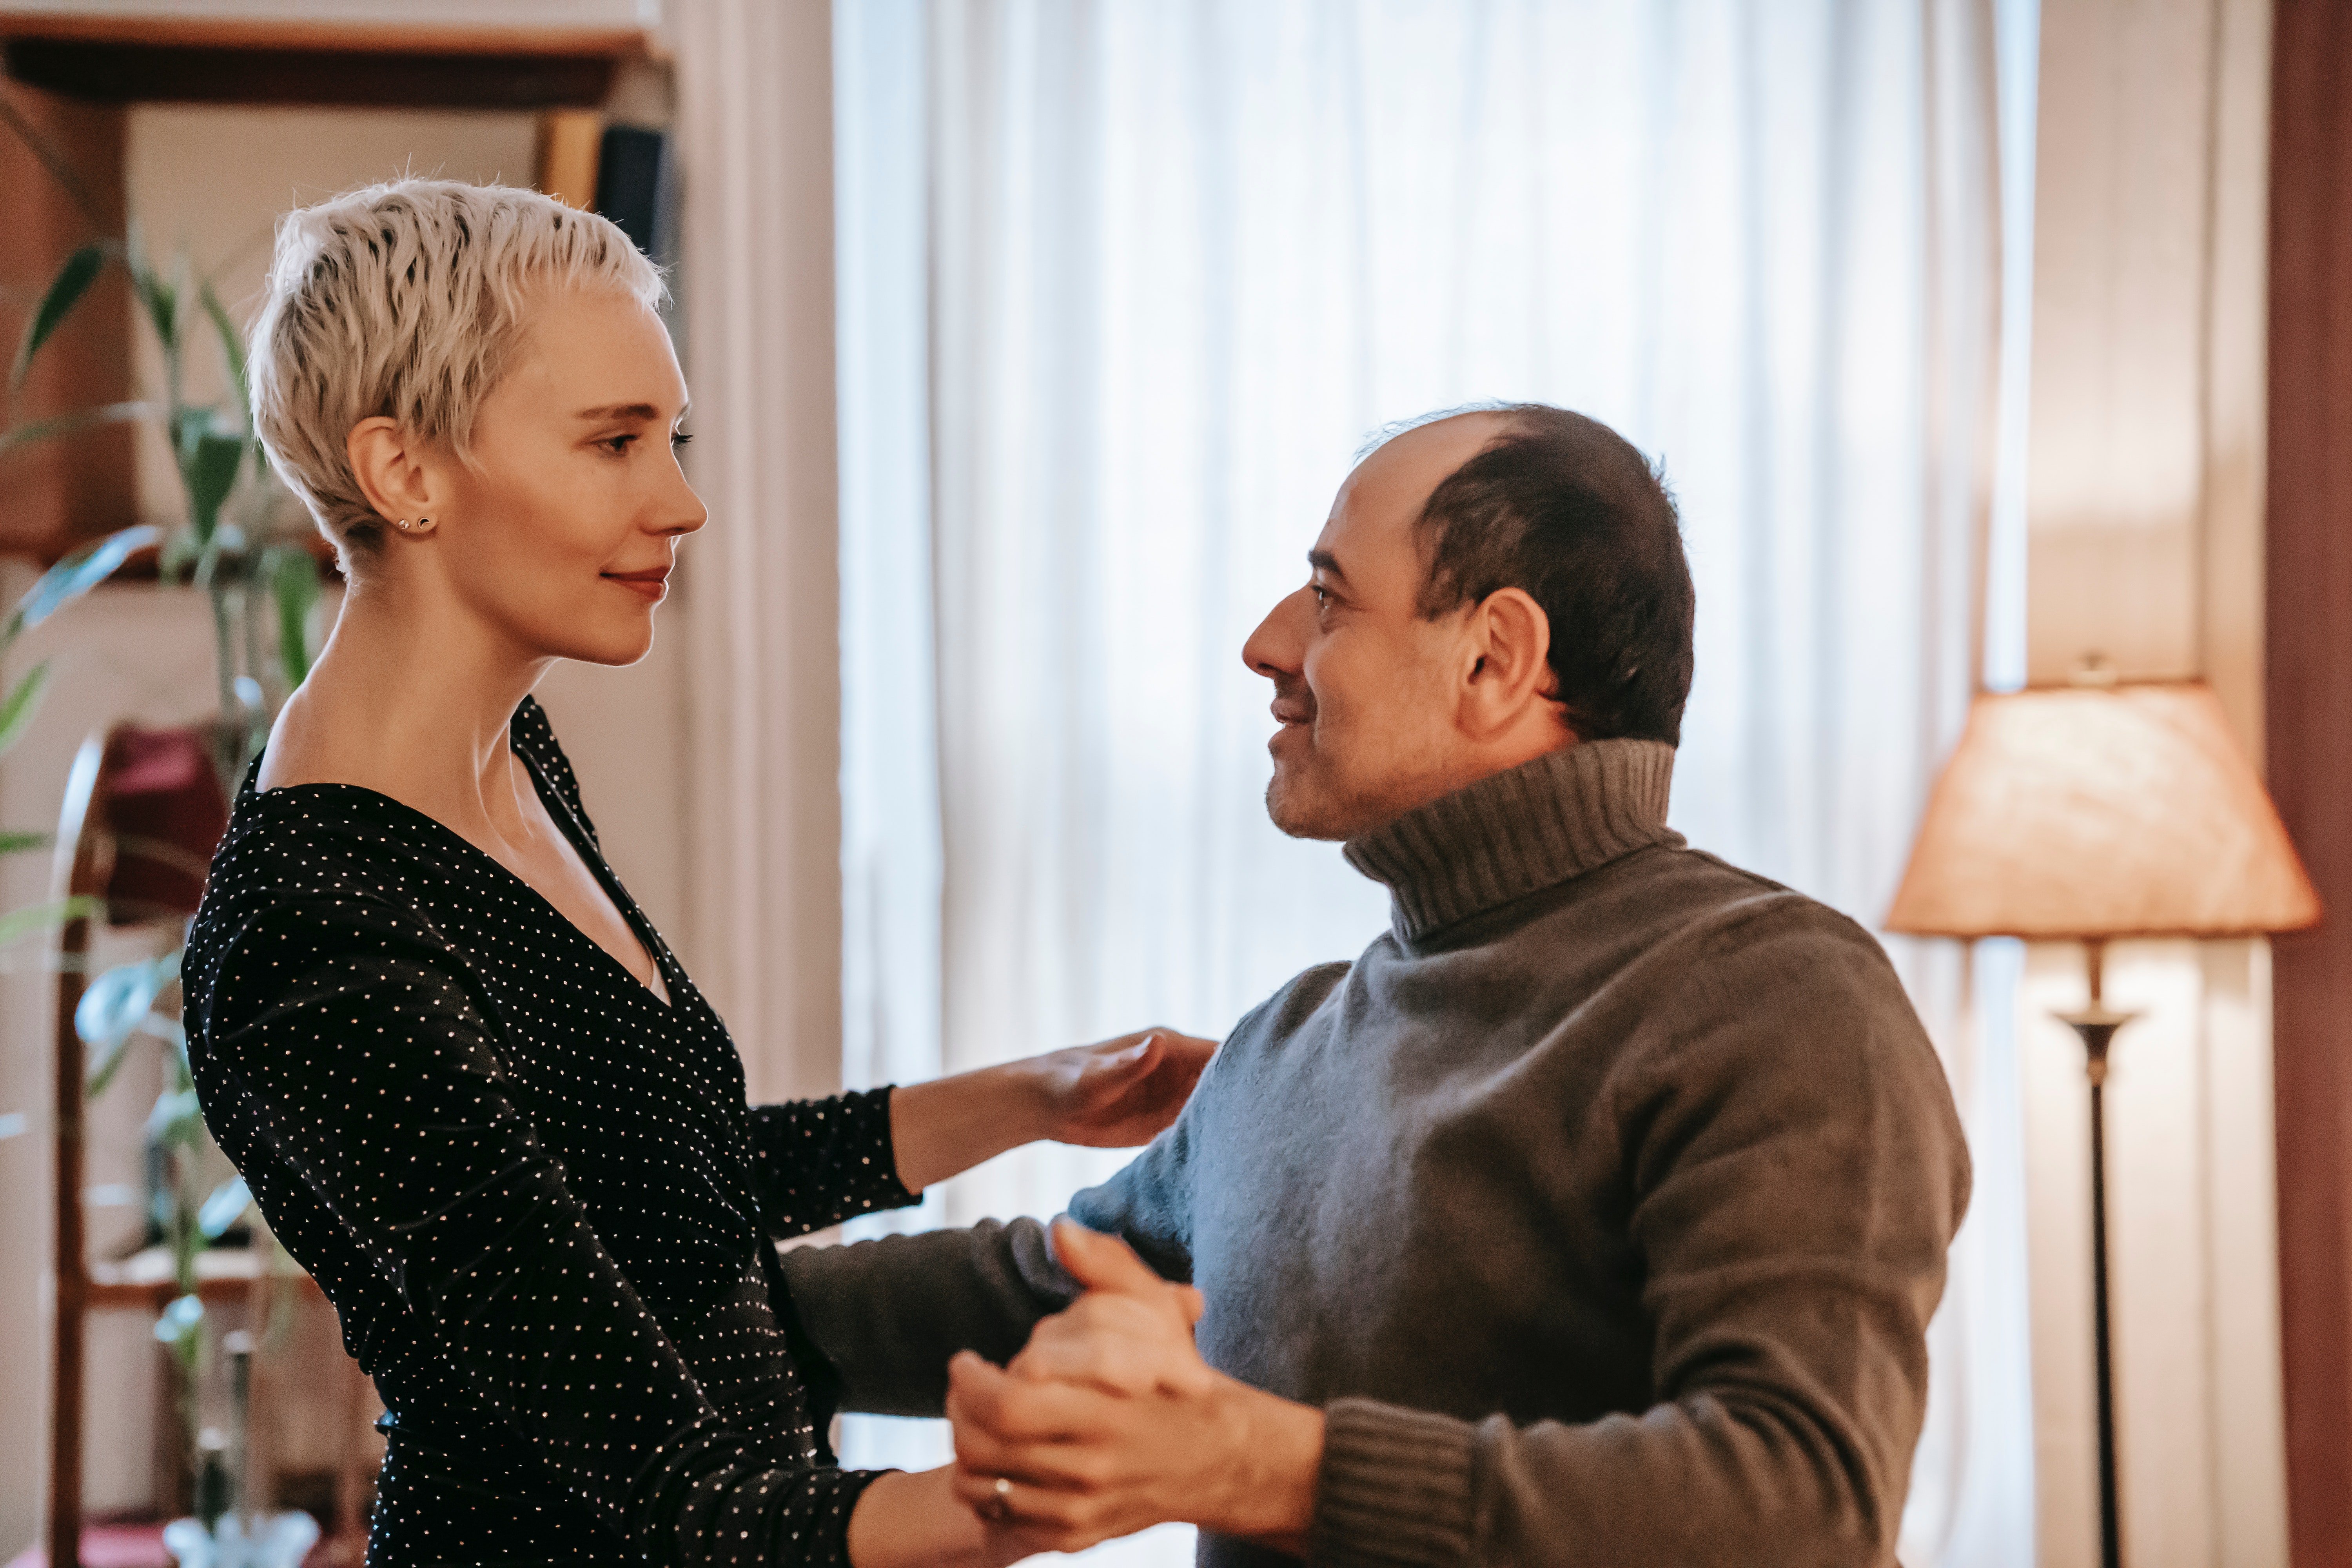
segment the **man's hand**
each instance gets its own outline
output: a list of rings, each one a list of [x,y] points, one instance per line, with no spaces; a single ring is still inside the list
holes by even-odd
[[[1124,1244],[1064,1220],[1054,1236],[1063,1267],[1089,1289],[1070,1310],[1039,1324],[1027,1348],[1003,1371],[966,1352],[950,1363],[947,1406],[956,1438],[955,1490],[983,1518],[998,1521],[1043,1551],[1068,1552],[1164,1521],[1182,1521],[1303,1555],[1324,1439],[1322,1413],[1253,1389],[1206,1366],[1192,1344],[1192,1327],[1202,1312],[1199,1292],[1159,1279]]]

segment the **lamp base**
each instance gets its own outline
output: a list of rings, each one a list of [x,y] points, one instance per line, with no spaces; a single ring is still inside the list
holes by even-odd
[[[2090,956],[2092,994],[2089,1006],[2080,1011],[2054,1015],[2076,1031],[2084,1047],[2090,1094],[2091,1214],[2093,1247],[2093,1286],[2102,1555],[2102,1568],[2123,1568],[2110,1328],[2104,1100],[2110,1048],[2116,1031],[2138,1015],[2106,1008],[2101,996],[2100,951],[2095,946]]]

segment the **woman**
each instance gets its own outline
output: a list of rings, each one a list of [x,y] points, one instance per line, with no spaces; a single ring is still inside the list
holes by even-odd
[[[350,585],[332,637],[241,790],[186,955],[191,1052],[208,1121],[279,1237],[338,1306],[347,1343],[383,1393],[389,1441],[370,1539],[372,1565],[645,1561],[682,1563],[997,1563],[1021,1552],[950,1497],[947,1476],[842,1472],[824,1447],[828,1372],[799,1332],[770,1241],[911,1201],[924,1185],[1037,1136],[1104,1145],[1144,1141],[1174,1116],[1210,1047],[1162,1032],[918,1087],[752,1110],[728,1033],[604,861],[568,763],[529,690],[554,658],[624,665],[645,655],[677,542],[707,517],[674,459],[688,395],[655,306],[660,278],[612,225],[525,191],[409,180],[355,193],[285,219],[250,358],[256,428],[277,468],[335,541]]]

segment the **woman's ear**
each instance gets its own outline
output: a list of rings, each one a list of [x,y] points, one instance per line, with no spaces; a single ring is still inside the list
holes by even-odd
[[[1474,609],[1470,629],[1476,657],[1465,692],[1465,718],[1475,732],[1493,735],[1516,724],[1531,705],[1549,699],[1557,679],[1548,662],[1549,634],[1548,615],[1525,590],[1510,587],[1496,591]]]
[[[391,417],[373,416],[356,424],[347,438],[347,458],[368,503],[387,524],[394,524],[431,514],[436,509],[432,478],[422,454]]]

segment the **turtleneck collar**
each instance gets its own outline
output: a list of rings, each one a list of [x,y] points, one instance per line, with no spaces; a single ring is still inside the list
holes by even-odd
[[[1346,842],[1343,853],[1359,870],[1391,889],[1395,931],[1409,942],[1568,879],[1653,844],[1683,842],[1665,824],[1675,749],[1660,741],[1607,740],[1581,742],[1476,782]]]

